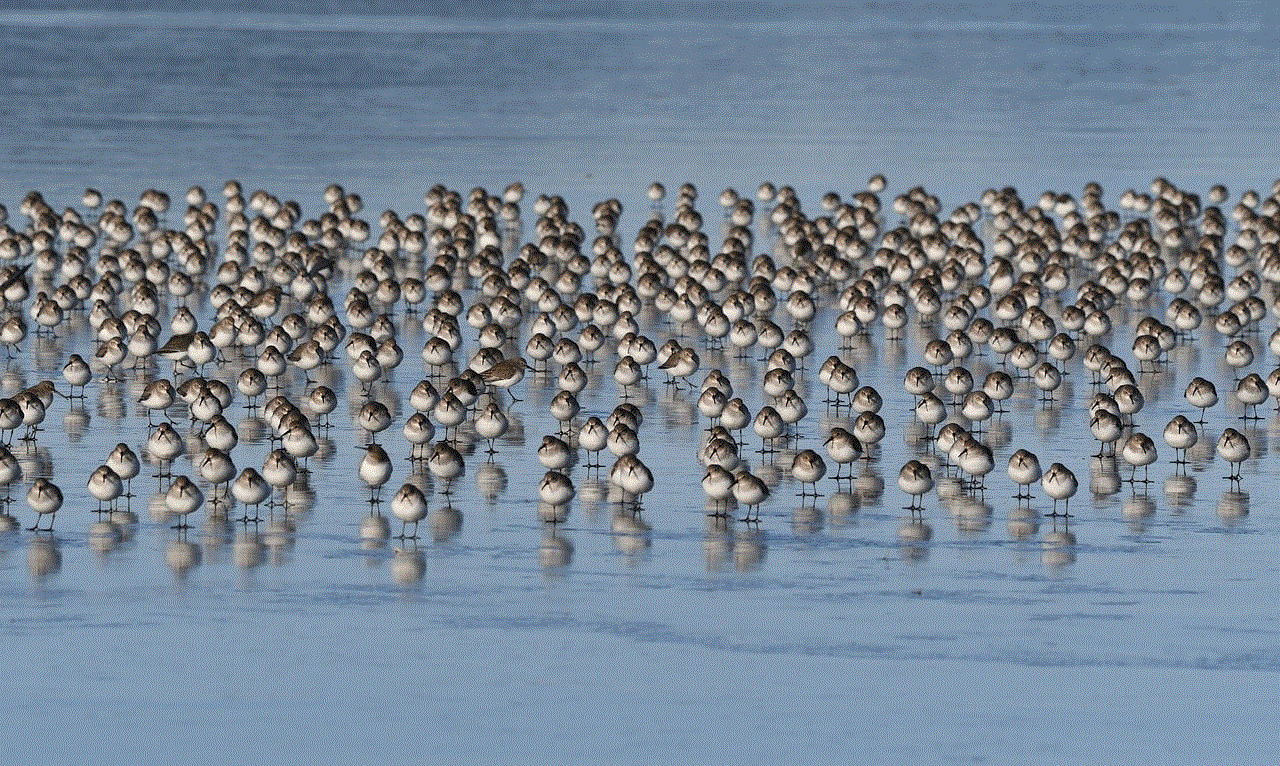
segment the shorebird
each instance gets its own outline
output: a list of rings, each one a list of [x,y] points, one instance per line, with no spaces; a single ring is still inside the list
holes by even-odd
[[[297,478],[298,472],[296,461],[284,448],[278,448],[269,453],[260,472],[263,478],[273,489],[272,496],[278,489],[282,495],[282,501],[287,501],[287,491]]]
[[[11,496],[12,484],[22,478],[23,470],[18,460],[6,446],[0,446],[0,486],[5,487],[5,496],[0,503],[0,513],[7,514]]]
[[[550,470],[562,471],[571,465],[573,452],[569,444],[556,436],[545,435],[537,451],[537,459],[542,466]]]
[[[420,456],[423,445],[430,443],[435,437],[435,427],[428,416],[422,412],[416,412],[408,418],[402,430],[407,441],[411,444],[410,459],[415,459]]]
[[[907,508],[914,514],[922,510],[922,497],[934,488],[934,481],[931,471],[924,463],[914,459],[909,461],[901,468],[898,479],[899,488],[912,498],[911,503]]]
[[[1246,437],[1240,432],[1233,428],[1226,428],[1216,444],[1216,451],[1218,456],[1228,461],[1233,473],[1227,477],[1232,483],[1238,485],[1241,479],[1240,470],[1241,464],[1251,456],[1251,447]]]
[[[118,477],[126,482],[125,498],[129,498],[133,496],[131,492],[131,480],[139,474],[141,466],[137,455],[127,443],[122,442],[117,444],[107,458],[105,463]]]
[[[70,389],[68,398],[85,399],[86,395],[84,390],[92,377],[92,371],[87,363],[79,354],[71,354],[62,370],[62,374]],[[81,388],[81,393],[76,395],[75,388]]]
[[[705,493],[715,504],[716,512],[712,515],[724,515],[722,508],[726,507],[727,502],[734,497],[733,488],[736,480],[733,474],[719,464],[708,465],[701,483]]]
[[[1115,444],[1123,435],[1123,423],[1118,414],[1106,409],[1098,409],[1092,416],[1090,422],[1090,430],[1095,439],[1100,443],[1099,451],[1094,457],[1102,457],[1115,454]],[[1110,453],[1103,449],[1109,445]]]
[[[247,407],[252,407],[255,399],[266,391],[268,384],[267,376],[262,371],[255,367],[249,367],[242,371],[237,380],[237,388],[248,400]]]
[[[619,422],[606,436],[606,447],[616,457],[636,454],[639,450],[639,438],[636,430],[626,423]]]
[[[640,496],[650,491],[654,485],[654,478],[649,468],[634,454],[626,454],[619,457],[610,471],[610,478],[611,482],[633,498],[638,506]]]
[[[160,378],[149,383],[144,387],[142,395],[137,401],[144,408],[148,411],[148,425],[152,427],[151,413],[157,411],[163,412],[172,405],[175,399],[175,392],[172,382],[165,378]]]
[[[313,338],[294,347],[285,357],[287,361],[305,373],[307,385],[313,383],[310,377],[310,372],[324,364],[326,352],[318,339]],[[272,377],[277,380],[283,371],[278,364],[271,363],[272,372],[278,370]],[[258,365],[266,373],[270,372],[263,367],[266,362],[260,354]]]
[[[190,349],[192,342],[195,338],[195,331],[173,335],[153,353],[174,363],[175,376],[178,366],[190,366],[194,369],[195,365],[191,362]]]
[[[225,417],[219,415],[210,421],[203,434],[204,441],[209,446],[229,453],[239,443],[239,437],[236,430]]]
[[[231,491],[234,498],[245,507],[245,512],[239,520],[241,523],[258,522],[257,510],[261,503],[267,500],[271,493],[272,487],[254,467],[246,467],[232,484]],[[255,517],[248,517],[248,508],[251,504],[255,510]]]
[[[510,389],[522,380],[529,366],[523,357],[513,357],[502,361],[481,373],[481,378],[486,385],[507,390],[510,395]],[[512,395],[513,401],[521,401]]]
[[[123,483],[120,476],[108,466],[104,464],[98,467],[90,476],[87,483],[87,489],[94,498],[98,500],[97,513],[102,513],[102,503],[115,501],[123,492]]]
[[[488,445],[486,452],[491,462],[497,451],[493,445],[495,440],[505,435],[510,424],[507,417],[494,401],[490,401],[482,412],[475,417],[473,424],[476,434],[487,441]]]
[[[930,435],[933,427],[947,418],[947,408],[941,399],[931,392],[926,392],[921,396],[914,409],[917,420],[928,427]]]
[[[1266,401],[1270,393],[1266,383],[1258,373],[1250,373],[1240,380],[1236,389],[1236,397],[1245,407],[1245,411],[1240,417],[1245,420],[1260,420],[1261,416],[1257,415],[1257,405]]]
[[[155,478],[168,478],[172,461],[185,452],[185,443],[180,434],[168,422],[162,422],[150,432],[147,442],[147,451],[152,457],[161,462],[162,468]]]
[[[329,423],[328,417],[337,407],[337,398],[335,392],[326,386],[320,385],[312,389],[307,395],[304,402],[313,415],[324,419],[317,424],[323,427],[328,427]]]
[[[863,446],[863,456],[869,463],[872,458],[873,448],[882,441],[886,433],[886,427],[884,421],[878,413],[870,412],[863,412],[856,417],[852,425],[851,432]]]
[[[383,447],[375,443],[364,445],[357,445],[358,449],[363,449],[365,453],[359,464],[357,473],[362,482],[371,489],[370,505],[377,505],[379,489],[388,481],[392,473],[392,462],[388,454]]]
[[[852,463],[862,456],[862,445],[852,433],[840,426],[833,426],[824,445],[828,455],[839,467],[834,477],[838,481],[845,477],[841,475],[842,467]]]
[[[463,475],[465,471],[465,464],[460,453],[448,441],[440,441],[435,444],[427,460],[427,468],[433,476],[446,482],[443,492],[446,496],[450,494],[453,480]]]
[[[1043,489],[1054,501],[1054,509],[1050,516],[1058,516],[1057,505],[1059,500],[1064,500],[1064,511],[1063,515],[1069,517],[1069,500],[1076,492],[1078,488],[1078,482],[1073,472],[1061,463],[1053,463],[1043,477],[1041,484]]]
[[[759,522],[759,505],[769,498],[770,492],[765,482],[745,469],[740,467],[734,474],[735,481],[732,486],[732,492],[736,502],[746,508],[746,514],[742,521],[747,522]]]
[[[996,414],[1004,414],[1003,402],[1007,400],[1013,395],[1014,389],[1013,378],[1001,370],[995,370],[988,374],[984,380],[982,389],[990,398],[994,404]]]
[[[1165,442],[1175,451],[1175,458],[1173,462],[1179,471],[1184,469],[1186,462],[1186,451],[1195,445],[1198,441],[1198,433],[1196,427],[1189,419],[1182,415],[1176,415],[1166,426],[1163,434]]]
[[[390,426],[392,422],[391,414],[384,403],[371,399],[363,404],[357,414],[357,425],[367,434],[371,441],[376,441],[376,436]],[[461,409],[461,414],[465,416],[465,410]],[[462,422],[460,416],[458,423]]]
[[[991,449],[971,435],[959,440],[948,453],[949,457],[954,453],[954,461],[961,471],[971,477],[969,487],[981,492],[985,491],[985,476],[994,469],[994,459]]]
[[[1029,490],[1030,485],[1040,480],[1042,476],[1042,471],[1037,456],[1033,453],[1025,449],[1019,449],[1010,456],[1007,469],[1010,479],[1019,485],[1019,492],[1014,496],[1018,501],[1029,500],[1033,497]]]
[[[548,407],[550,413],[560,424],[559,434],[568,435],[570,428],[570,424],[580,411],[580,405],[575,395],[569,391],[561,390],[551,400]]]
[[[538,492],[540,501],[548,507],[549,511],[543,517],[553,523],[558,523],[564,519],[567,504],[575,497],[576,491],[570,478],[565,474],[556,470],[548,470],[539,484]]]
[[[700,360],[695,350],[691,347],[681,347],[658,366],[660,369],[668,373],[668,384],[677,389],[680,387],[680,381],[697,372],[700,365]]]
[[[1201,377],[1194,377],[1185,390],[1184,397],[1190,405],[1201,410],[1201,418],[1198,422],[1199,426],[1205,424],[1205,411],[1218,403],[1219,399],[1215,386],[1211,381]]]
[[[180,516],[180,521],[174,528],[185,529],[189,526],[186,520],[188,515],[201,507],[204,501],[203,493],[191,479],[185,476],[178,476],[171,484],[165,495],[165,504],[170,514]]]
[[[218,486],[231,482],[236,475],[235,465],[228,454],[214,447],[209,447],[204,453],[199,463],[198,468],[201,477],[212,485],[212,490],[216,494]]]
[[[396,493],[391,502],[391,507],[393,515],[402,522],[402,530],[398,539],[416,539],[419,522],[426,517],[428,505],[426,497],[418,487],[411,483],[405,483]],[[406,535],[406,528],[408,523],[414,523],[415,527],[412,535]]]
[[[819,496],[815,485],[826,475],[826,466],[820,455],[812,449],[806,449],[796,454],[792,462],[791,471],[793,477],[802,484],[801,498],[811,496],[815,498]],[[806,492],[805,487],[808,483],[814,485],[814,491],[810,493]]]
[[[1121,451],[1121,456],[1133,469],[1130,480],[1133,484],[1136,480],[1136,468],[1140,466],[1144,468],[1144,476],[1143,483],[1149,483],[1147,472],[1149,465],[1157,460],[1157,451],[1153,440],[1145,434],[1139,432],[1131,434],[1126,440]]]
[[[415,385],[410,394],[410,406],[419,413],[430,413],[439,401],[440,395],[431,381],[424,379]]]
[[[784,435],[786,424],[782,417],[774,407],[767,405],[758,410],[752,424],[754,433],[762,439],[761,454],[770,455],[774,454],[776,450],[773,445],[774,441]]]
[[[382,367],[374,353],[369,350],[361,351],[360,357],[352,364],[352,373],[364,386],[365,393],[371,391],[372,384],[382,378]]]
[[[38,520],[28,531],[52,531],[54,518],[63,503],[63,494],[59,487],[47,479],[43,478],[37,478],[27,493],[27,503],[39,516],[48,515],[50,519],[49,529],[41,530]]]

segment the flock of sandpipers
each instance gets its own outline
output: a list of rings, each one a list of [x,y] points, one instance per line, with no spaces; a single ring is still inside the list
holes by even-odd
[[[1143,382],[1198,337],[1221,338],[1246,420],[1271,396],[1280,400],[1280,367],[1265,377],[1249,369],[1280,278],[1280,182],[1268,198],[1248,191],[1226,212],[1227,190],[1216,185],[1203,198],[1162,178],[1108,209],[1099,185],[1025,201],[1014,188],[992,189],[948,212],[921,186],[883,202],[886,180],[878,175],[849,197],[827,193],[816,216],[805,212],[793,188],[764,183],[751,196],[725,189],[714,240],[689,183],[671,200],[660,183],[650,186],[648,217],[629,240],[621,232],[622,204],[614,198],[594,205],[588,228],[573,220],[563,198],[539,196],[529,225],[522,185],[462,194],[437,185],[426,194],[424,211],[366,219],[361,198],[334,184],[324,191],[325,213],[305,219],[300,204],[227,182],[217,203],[199,186],[190,187],[179,215],[165,193],[148,189],[133,208],[88,189],[79,205],[57,210],[32,191],[12,215],[0,206],[0,342],[10,354],[76,320],[89,329],[91,353],[67,355],[60,374],[0,400],[0,486],[23,487],[38,530],[51,530],[66,495],[53,476],[24,476],[13,435],[30,449],[56,396],[83,401],[100,381],[128,379],[141,386],[136,408],[150,419],[146,439],[117,445],[82,484],[101,514],[117,519],[145,462],[156,464],[165,507],[181,529],[200,508],[252,525],[294,486],[319,448],[317,436],[343,395],[311,376],[341,364],[360,386],[354,424],[364,435],[357,476],[370,490],[370,511],[360,529],[367,538],[391,535],[380,494],[392,475],[394,444],[378,442],[380,433],[398,424],[414,467],[449,493],[481,440],[490,459],[508,430],[522,381],[531,374],[555,389],[547,411],[559,426],[537,446],[539,514],[546,523],[563,523],[576,497],[575,471],[606,471],[616,502],[615,531],[642,530],[641,499],[661,482],[640,457],[645,411],[630,400],[651,376],[664,376],[672,396],[695,398],[704,436],[686,448],[702,464],[707,513],[754,523],[784,472],[812,499],[825,478],[842,485],[900,422],[891,408],[909,394],[917,454],[898,473],[914,522],[943,474],[964,493],[980,494],[1003,456],[983,435],[1021,385],[1050,402],[1075,366],[1091,375],[1092,399],[1071,421],[1099,443],[1095,460],[1123,460],[1138,483],[1157,459],[1156,441],[1134,423],[1150,392]],[[896,344],[910,325],[929,336],[898,392],[862,385],[848,345],[873,336]],[[1054,503],[1050,516],[1066,518],[1079,484],[1069,459],[1043,467],[1035,452],[1019,446],[1006,459],[1021,510],[1037,484]],[[1184,391],[1189,411],[1170,420],[1162,435],[1181,472],[1220,396],[1213,381],[1197,376]],[[421,326],[423,377],[408,396],[412,412],[401,424],[376,385],[404,362],[405,323]],[[239,436],[226,414],[239,394],[271,427],[270,452],[261,465],[236,467]],[[402,538],[414,538],[434,489],[412,478],[388,502]],[[798,439],[815,404],[799,391],[811,368],[826,389],[824,430],[808,449]],[[1227,426],[1215,443],[1234,487],[1252,450],[1244,432]],[[710,355],[763,362],[763,374],[747,381],[701,364]],[[617,406],[591,414],[577,397],[612,375]],[[1108,347],[1120,314],[1139,315],[1129,349]],[[833,330],[841,345],[823,354],[813,340]],[[666,498],[692,499],[698,488],[667,488]],[[185,453],[191,474],[172,470]],[[306,377],[297,393],[281,380]],[[14,530],[19,522],[6,511],[0,522]],[[992,359],[984,376],[970,361]],[[1268,346],[1280,354],[1280,329]]]

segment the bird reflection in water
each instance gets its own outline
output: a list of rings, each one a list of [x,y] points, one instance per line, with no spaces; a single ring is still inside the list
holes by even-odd
[[[75,408],[68,411],[63,420],[64,431],[70,443],[77,444],[82,442],[89,429],[90,417],[87,411],[82,408]]]
[[[962,495],[945,504],[953,516],[958,532],[968,536],[975,537],[980,535],[989,529],[993,512],[993,507],[983,499],[967,495]]]
[[[705,528],[702,541],[705,565],[708,572],[722,571],[728,567],[733,560],[734,536],[728,516],[706,515]]]
[[[538,559],[540,566],[550,574],[561,574],[568,568],[571,563],[574,550],[574,545],[570,540],[559,533],[555,527],[549,529],[542,539],[538,549]]]
[[[1146,531],[1148,520],[1155,515],[1156,509],[1155,503],[1148,494],[1132,495],[1121,502],[1121,512],[1124,519],[1129,522],[1131,533],[1137,535]]]
[[[424,552],[415,545],[410,545],[403,548],[398,548],[394,550],[390,568],[392,578],[399,586],[410,586],[420,583],[425,573],[425,567],[426,561]]]
[[[261,534],[256,531],[242,528],[236,535],[231,545],[233,563],[238,569],[251,570],[261,565],[264,559],[266,550]]]
[[[899,543],[899,552],[903,560],[912,563],[922,562],[927,556],[930,548],[929,543],[933,534],[933,530],[930,524],[913,515],[902,520],[897,532]]]
[[[1010,510],[1007,522],[1007,530],[1012,539],[1021,541],[1030,539],[1038,533],[1040,524],[1040,516],[1035,510],[1025,507],[1017,507]]]
[[[263,528],[261,539],[270,555],[271,563],[276,566],[281,566],[290,562],[292,552],[296,542],[297,530],[294,521],[286,516],[270,520]]]
[[[1221,495],[1216,508],[1216,512],[1219,519],[1225,526],[1233,526],[1242,522],[1249,515],[1250,507],[1250,497],[1248,493],[1240,490],[1227,490]]]
[[[1169,475],[1164,482],[1164,494],[1171,511],[1175,513],[1183,513],[1193,504],[1197,487],[1197,480],[1187,473]]]
[[[1044,534],[1041,541],[1041,561],[1044,566],[1052,570],[1060,570],[1075,563],[1077,542],[1075,534],[1070,531],[1065,518],[1060,527],[1056,517],[1052,529]]]
[[[26,553],[26,559],[28,571],[35,580],[42,581],[58,573],[62,565],[62,556],[57,538],[51,535],[40,535],[34,537],[28,545]]]
[[[612,540],[616,550],[624,555],[629,565],[637,565],[645,558],[650,547],[650,525],[633,512],[621,508],[612,516],[611,523]]]
[[[105,558],[110,553],[117,548],[124,538],[122,526],[107,520],[99,520],[90,525],[87,535],[89,548]]]
[[[876,471],[869,467],[861,472],[854,480],[854,491],[862,504],[874,507],[878,506],[883,496],[885,485],[883,477]]]
[[[1117,494],[1120,490],[1122,483],[1116,458],[1110,454],[1102,457],[1093,457],[1090,462],[1090,489],[1096,499],[1106,498]]]
[[[490,506],[494,505],[506,492],[508,484],[508,477],[506,469],[500,462],[485,462],[478,467],[476,473],[476,482],[477,488],[481,495]]]
[[[172,571],[176,579],[185,580],[191,571],[200,565],[202,561],[202,550],[200,546],[183,538],[179,538],[169,541],[165,548],[164,557],[166,566]]]
[[[740,572],[753,572],[758,570],[763,566],[767,549],[765,533],[759,526],[754,524],[740,527],[734,532],[733,557],[735,569]]]
[[[822,532],[824,520],[822,511],[812,505],[802,504],[794,509],[791,515],[791,522],[792,528],[796,535],[804,537],[815,536]]]
[[[432,533],[434,543],[446,542],[459,534],[462,528],[463,520],[463,515],[456,507],[445,505],[429,512],[427,520]]]
[[[846,528],[855,524],[860,505],[858,496],[849,492],[836,491],[828,499],[828,511],[831,527],[835,529]]]

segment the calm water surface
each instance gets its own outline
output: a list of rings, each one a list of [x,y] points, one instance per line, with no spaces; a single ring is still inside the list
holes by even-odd
[[[147,416],[135,405],[143,372],[116,384],[93,383],[83,406],[57,400],[36,445],[20,455],[26,476],[51,475],[68,493],[53,536],[0,535],[0,593],[7,660],[0,705],[17,751],[58,762],[172,759],[196,748],[235,760],[320,758],[361,762],[437,754],[442,760],[613,763],[803,758],[818,762],[1203,761],[1231,748],[1241,761],[1262,761],[1276,735],[1255,726],[1276,713],[1277,619],[1276,415],[1244,427],[1218,337],[1210,331],[1143,382],[1148,404],[1135,420],[1161,447],[1148,485],[1129,485],[1093,452],[1085,407],[1094,390],[1078,359],[1052,405],[1024,385],[988,435],[997,457],[985,498],[926,497],[927,541],[908,538],[897,469],[921,450],[902,378],[933,334],[913,325],[894,343],[878,331],[843,354],[884,397],[889,436],[843,496],[827,478],[815,507],[806,507],[782,470],[758,527],[706,518],[694,449],[703,427],[691,395],[645,387],[641,456],[660,480],[643,502],[647,534],[614,534],[608,485],[574,468],[578,494],[567,523],[553,530],[538,520],[536,445],[557,427],[546,411],[555,380],[527,377],[493,463],[477,448],[449,499],[435,485],[418,544],[369,544],[360,536],[368,495],[356,479],[359,395],[344,363],[328,377],[342,401],[281,523],[249,527],[202,519],[184,538],[151,509],[154,465],[133,483],[138,521],[117,540],[90,536],[94,506],[83,482],[118,441],[143,442]],[[278,2],[263,6],[134,4],[0,9],[0,62],[9,129],[0,138],[0,198],[15,219],[22,194],[39,188],[54,208],[76,204],[85,185],[132,204],[147,186],[171,191],[237,178],[321,212],[323,185],[336,181],[365,197],[366,213],[418,211],[431,184],[496,189],[520,178],[532,192],[562,194],[584,226],[595,200],[620,198],[624,243],[650,214],[643,191],[651,180],[696,182],[714,241],[719,189],[791,182],[812,215],[822,191],[856,192],[872,172],[888,173],[892,195],[923,183],[951,209],[991,186],[1018,185],[1026,199],[1100,180],[1113,207],[1121,191],[1163,175],[1201,194],[1214,182],[1268,192],[1275,174],[1276,12],[1257,4],[1149,6],[707,3],[423,4],[389,7]],[[1081,479],[1070,546],[1057,547],[1042,491],[1031,515],[1017,513],[1003,464],[1019,446],[1072,467]],[[1186,480],[1175,478],[1159,435],[1195,374],[1215,379],[1224,401],[1213,411]],[[31,340],[0,380],[5,395],[59,372],[67,356],[93,347],[83,318],[52,339]],[[384,438],[397,464],[391,488],[411,475],[399,430],[421,367],[422,328],[410,320],[399,338],[407,360],[377,392],[399,418]],[[829,309],[813,322],[817,349],[798,387],[811,404],[798,444],[817,448],[831,425],[815,366],[838,348]],[[1243,427],[1255,450],[1234,493],[1210,447],[1225,426]],[[754,413],[764,365],[704,352],[702,368],[723,367]],[[237,466],[258,465],[271,447],[239,401]],[[1128,352],[1137,320],[1165,309],[1160,303],[1113,313],[1112,347]],[[618,401],[608,365],[581,397],[585,412],[606,415]],[[1267,346],[1270,317],[1254,343],[1260,375],[1280,365]]]

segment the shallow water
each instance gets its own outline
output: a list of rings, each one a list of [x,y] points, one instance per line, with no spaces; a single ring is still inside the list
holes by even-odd
[[[417,545],[369,545],[360,537],[368,494],[355,478],[358,396],[344,359],[329,380],[341,402],[280,527],[200,521],[183,537],[150,511],[154,466],[144,466],[123,539],[95,537],[85,478],[117,442],[144,440],[136,379],[93,385],[82,408],[58,399],[34,448],[21,454],[27,476],[52,475],[68,495],[53,536],[0,535],[0,583],[9,671],[0,678],[0,704],[21,752],[58,760],[154,760],[214,742],[220,757],[371,760],[421,755],[423,733],[444,760],[614,762],[804,757],[817,762],[1146,759],[1197,762],[1231,747],[1247,762],[1274,748],[1274,735],[1240,736],[1275,711],[1277,521],[1270,449],[1280,417],[1244,425],[1212,330],[1143,381],[1148,403],[1135,421],[1160,447],[1150,484],[1127,484],[1095,459],[1084,408],[1094,388],[1077,358],[1053,404],[1043,406],[1025,383],[988,435],[997,457],[984,500],[925,498],[926,541],[911,538],[896,470],[922,450],[902,380],[932,334],[913,325],[894,343],[878,331],[844,355],[884,397],[889,436],[844,497],[829,477],[811,509],[782,470],[758,526],[707,519],[692,444],[703,428],[690,394],[672,395],[656,378],[642,392],[642,457],[660,480],[644,501],[645,534],[614,534],[608,487],[574,468],[578,494],[566,524],[550,530],[538,519],[536,445],[557,427],[546,411],[555,380],[527,377],[493,464],[477,448],[448,501],[436,484]],[[1078,191],[1087,179],[1103,182],[1108,200],[1161,174],[1192,190],[1271,188],[1276,98],[1274,12],[1252,4],[1162,7],[1140,12],[1069,5],[567,4],[498,7],[471,3],[390,8],[279,3],[253,9],[122,4],[113,10],[0,10],[0,44],[12,130],[0,137],[0,199],[14,216],[23,193],[37,187],[55,208],[75,204],[87,184],[132,203],[150,185],[179,196],[193,182],[215,191],[230,176],[320,211],[323,185],[335,180],[366,198],[366,212],[418,210],[430,184],[496,189],[521,178],[532,193],[561,193],[584,226],[593,201],[620,198],[624,243],[648,215],[647,183],[695,181],[713,240],[719,188],[753,189],[762,179],[794,184],[809,212],[828,188],[850,194],[874,171],[889,174],[891,194],[922,182],[950,209],[992,186]],[[1017,513],[1003,465],[1018,446],[1073,467],[1080,479],[1069,546],[1056,545],[1043,491],[1029,514]],[[1186,481],[1175,478],[1160,433],[1195,374],[1217,380],[1220,395]],[[421,366],[422,328],[409,321],[399,337],[407,358],[380,392],[399,417],[383,438],[398,465],[383,499],[410,474],[400,430]],[[31,339],[0,383],[5,395],[59,372],[68,354],[91,348],[83,320],[50,340]],[[815,367],[837,348],[830,309],[816,319],[801,446],[818,447],[829,425]],[[1243,428],[1253,446],[1240,493],[1232,492],[1211,446],[1225,426]],[[703,369],[723,367],[754,413],[764,365],[703,352]],[[237,467],[260,464],[269,448],[237,401]],[[607,366],[580,398],[586,412],[605,415],[618,400]],[[1131,360],[1132,326],[1158,304],[1113,315],[1112,346]],[[1262,375],[1280,364],[1267,349],[1270,317],[1254,343]],[[26,525],[35,520],[20,499],[13,508]]]

